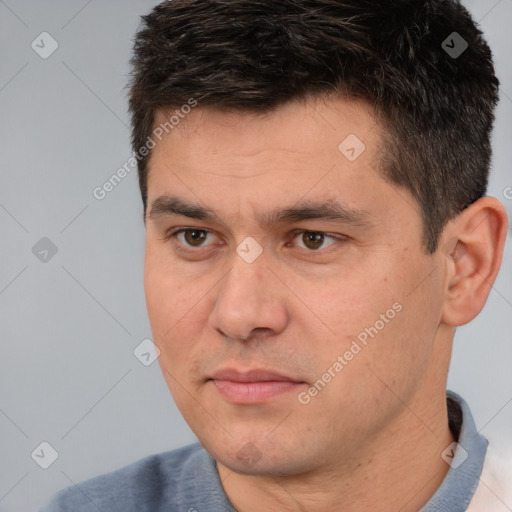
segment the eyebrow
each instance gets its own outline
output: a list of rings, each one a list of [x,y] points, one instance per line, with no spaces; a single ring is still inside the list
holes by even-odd
[[[373,225],[372,218],[374,216],[371,212],[354,208],[350,208],[333,200],[320,201],[303,200],[288,207],[278,207],[257,216],[257,220],[260,225],[267,226],[292,223],[309,220],[321,220],[344,224],[363,226]],[[225,224],[215,210],[197,205],[175,196],[164,195],[157,198],[152,202],[148,216],[152,221],[165,216],[183,216],[194,219],[210,221]]]

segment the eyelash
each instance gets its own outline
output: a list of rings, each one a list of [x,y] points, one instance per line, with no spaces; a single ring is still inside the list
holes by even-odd
[[[294,240],[298,235],[306,233],[312,233],[324,235],[325,239],[330,239],[336,242],[343,242],[347,240],[347,237],[340,235],[334,235],[326,233],[322,231],[310,230],[296,230],[291,233]],[[213,232],[207,229],[190,227],[188,228],[178,228],[167,233],[163,240],[168,241],[171,239],[176,239],[179,234],[189,231],[197,231],[211,234],[215,236]],[[185,248],[191,246],[183,246],[179,241],[179,250],[188,253],[196,254],[208,246],[200,246],[195,249]],[[300,248],[312,254],[323,253],[331,247],[334,243],[325,249],[320,249],[312,250],[314,249]]]

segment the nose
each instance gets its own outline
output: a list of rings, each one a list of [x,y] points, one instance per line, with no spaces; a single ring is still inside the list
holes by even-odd
[[[219,285],[218,295],[210,317],[210,326],[224,337],[236,340],[247,340],[263,331],[268,335],[277,334],[284,330],[288,320],[286,305],[286,290],[283,285],[269,269],[263,255],[251,263],[246,262],[235,253],[233,260],[233,265]]]

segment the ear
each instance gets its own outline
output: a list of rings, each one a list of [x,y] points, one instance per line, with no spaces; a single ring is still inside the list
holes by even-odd
[[[483,197],[464,210],[453,220],[449,222],[444,231],[442,246],[447,259],[445,263],[446,267],[445,298],[442,313],[442,321],[452,326],[460,326],[466,324],[479,314],[486,302],[501,265],[508,226],[506,210],[500,201],[491,197]]]

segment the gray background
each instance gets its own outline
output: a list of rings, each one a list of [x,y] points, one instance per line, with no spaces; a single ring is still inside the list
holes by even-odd
[[[1,344],[0,373],[0,512],[31,512],[61,488],[130,463],[146,455],[179,447],[196,440],[174,405],[157,363],[145,367],[132,353],[142,340],[151,337],[143,293],[144,228],[141,218],[142,208],[134,169],[102,202],[92,196],[93,189],[103,184],[131,155],[125,87],[132,40],[141,16],[157,2],[147,0],[101,1],[30,1],[0,0],[0,230],[1,234],[0,285]],[[505,451],[512,451],[512,382],[510,367],[512,359],[512,245],[508,239],[503,267],[482,315],[457,331],[449,387],[462,395],[471,405],[478,428]],[[502,89],[493,140],[494,161],[489,193],[501,199],[512,214],[512,202],[503,192],[512,185],[512,70],[510,64],[512,0],[476,0],[465,2],[484,31],[493,51]],[[43,440],[50,443],[59,453],[57,460],[45,471],[30,456]],[[51,56],[43,60],[30,45],[45,30],[60,46]],[[33,246],[45,236],[57,247],[57,253],[44,264],[32,252]]]

